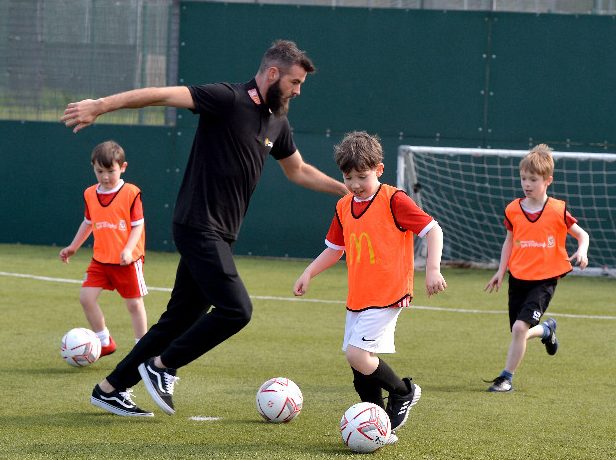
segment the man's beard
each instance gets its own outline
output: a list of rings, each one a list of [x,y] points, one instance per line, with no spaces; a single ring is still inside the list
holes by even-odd
[[[280,86],[280,79],[279,79],[269,87],[266,93],[266,100],[269,107],[272,112],[277,116],[283,116],[287,115],[289,108],[289,99],[283,99],[282,92]]]

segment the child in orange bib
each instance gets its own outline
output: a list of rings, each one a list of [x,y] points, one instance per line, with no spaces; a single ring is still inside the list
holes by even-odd
[[[148,293],[143,274],[143,266],[145,239],[143,209],[140,189],[134,185],[124,182],[120,175],[125,172],[127,165],[123,148],[113,141],[106,141],[96,146],[92,152],[91,161],[98,183],[86,189],[84,193],[85,206],[85,217],[70,245],[60,251],[60,259],[66,264],[92,233],[94,237],[93,258],[88,268],[80,293],[80,301],[89,324],[101,341],[101,356],[109,355],[116,350],[116,345],[106,326],[104,315],[98,303],[98,298],[103,289],[116,290],[125,299],[127,308],[131,316],[135,339],[139,340],[147,331],[147,318],[143,298]]]
[[[582,270],[588,265],[589,236],[568,212],[564,201],[548,197],[547,190],[553,179],[554,163],[551,150],[545,143],[534,147],[522,160],[519,167],[522,188],[526,197],[512,201],[505,209],[505,225],[507,232],[503,246],[498,270],[485,287],[487,292],[498,291],[502,284],[505,273],[509,270],[509,313],[511,340],[504,370],[492,381],[488,391],[495,392],[507,392],[512,390],[512,379],[525,354],[527,341],[540,336],[549,355],[557,353],[556,322],[552,317],[539,324],[554,294],[558,279],[572,270],[570,261],[575,260]],[[578,240],[578,249],[570,258],[567,253],[565,243],[568,233]]]
[[[440,271],[440,265],[443,242],[442,230],[436,221],[417,206],[413,200],[403,191],[379,182],[384,169],[382,148],[377,137],[361,132],[348,133],[335,150],[335,160],[343,174],[344,182],[350,193],[340,199],[325,242],[327,247],[305,270],[294,285],[294,294],[300,296],[305,294],[313,277],[335,264],[346,251],[348,278],[347,313],[343,348],[354,375],[354,387],[362,402],[372,402],[384,408],[390,417],[393,431],[406,423],[411,407],[415,405],[421,396],[421,388],[408,377],[400,378],[377,353],[395,353],[394,334],[398,317],[404,307],[409,307],[413,294],[413,234],[427,238],[426,288],[429,296],[446,289],[446,283]],[[389,394],[386,407],[382,392],[384,388]]]

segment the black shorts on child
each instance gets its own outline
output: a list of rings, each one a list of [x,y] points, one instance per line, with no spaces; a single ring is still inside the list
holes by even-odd
[[[558,278],[553,278],[537,281],[521,280],[509,275],[509,285],[508,289],[509,301],[509,309],[510,329],[517,319],[526,322],[532,327],[538,324],[546,310],[554,294]]]

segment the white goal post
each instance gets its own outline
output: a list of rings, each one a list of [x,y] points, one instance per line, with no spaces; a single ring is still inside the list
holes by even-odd
[[[498,266],[502,244],[506,231],[503,223],[505,206],[516,197],[522,197],[518,166],[520,159],[529,151],[469,148],[435,147],[402,145],[398,147],[397,170],[397,186],[407,192],[420,206],[440,223],[445,235],[443,262],[450,265],[494,268]],[[548,191],[549,195],[566,201],[569,210],[591,237],[588,274],[616,276],[616,153],[558,152],[553,154],[555,162],[554,182]],[[425,257],[426,246],[419,241],[416,250],[417,265],[421,264]],[[567,243],[568,251],[571,255],[576,249],[576,240],[568,236]]]

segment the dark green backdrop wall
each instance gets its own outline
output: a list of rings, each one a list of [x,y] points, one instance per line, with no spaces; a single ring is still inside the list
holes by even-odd
[[[338,178],[332,159],[332,147],[349,130],[363,129],[381,136],[386,152],[386,182],[395,183],[396,149],[401,144],[525,149],[532,144],[546,141],[559,151],[616,151],[616,131],[612,109],[616,104],[616,20],[612,17],[377,9],[334,8],[188,2],[180,3],[179,84],[248,80],[254,76],[263,52],[276,37],[292,39],[309,52],[320,70],[303,85],[301,97],[292,102],[291,119],[297,143],[306,160]],[[5,163],[0,173],[3,223],[0,232],[0,242],[68,245],[83,216],[82,190],[94,181],[88,158],[92,147],[105,139],[114,138],[126,148],[129,164],[125,178],[143,187],[149,249],[173,250],[169,226],[176,191],[183,173],[197,120],[189,111],[179,111],[176,127],[149,127],[104,125],[104,116],[98,125],[74,135],[60,123],[0,122],[0,152]],[[236,247],[236,253],[279,256],[312,257],[321,250],[336,198],[304,190],[287,182],[274,161],[269,161],[252,203]]]

